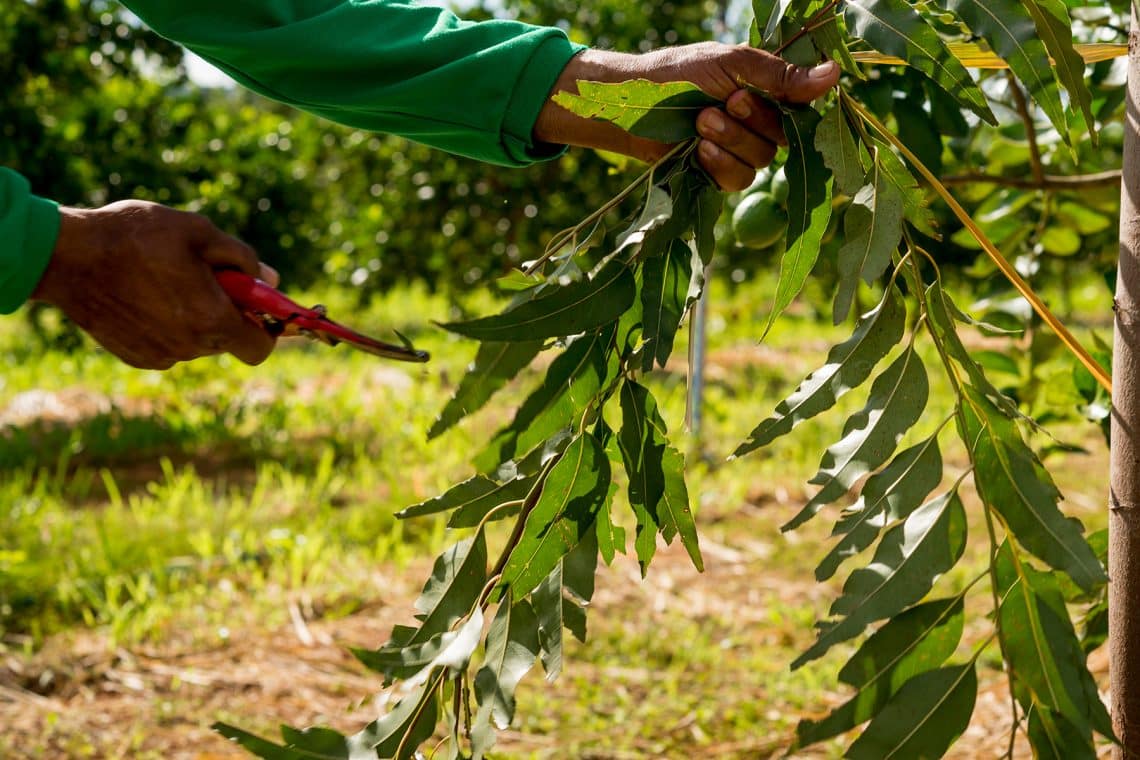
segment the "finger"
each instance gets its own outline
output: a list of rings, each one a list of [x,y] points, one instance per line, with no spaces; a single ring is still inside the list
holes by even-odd
[[[745,189],[753,182],[756,173],[754,169],[746,165],[730,153],[720,148],[713,142],[707,139],[701,141],[698,147],[699,160],[702,166],[724,191],[733,192]]]
[[[837,83],[840,71],[835,61],[828,61],[810,68],[797,66],[769,53],[746,46],[737,47],[735,62],[737,69],[734,73],[738,80],[764,92],[776,99],[788,102],[807,103],[821,96]]]
[[[717,108],[708,108],[700,114],[697,121],[698,130],[703,137],[730,153],[745,165],[754,169],[758,169],[768,165],[775,158],[776,147],[772,142],[746,129],[739,123],[729,118]]]
[[[253,366],[260,364],[266,360],[274,350],[276,343],[274,338],[263,329],[243,319],[240,333],[231,335],[231,342],[227,345],[226,350],[244,363]]]
[[[727,113],[743,123],[753,132],[779,146],[787,146],[787,141],[778,110],[759,96],[747,90],[739,90],[729,97],[726,104]]]
[[[213,234],[203,241],[197,251],[199,257],[214,269],[236,269],[257,278],[261,274],[260,264],[256,253],[253,248],[245,243],[214,228]]]
[[[273,268],[262,262],[259,265],[259,278],[271,286],[275,288],[279,285],[280,279],[279,273]]]

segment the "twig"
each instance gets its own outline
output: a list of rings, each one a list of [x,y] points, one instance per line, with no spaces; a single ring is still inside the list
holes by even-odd
[[[779,56],[789,47],[804,36],[820,26],[834,20],[834,16],[824,17],[833,10],[840,4],[841,0],[833,0],[822,8],[805,23],[804,26],[783,43],[774,50],[773,54]]]
[[[1008,82],[1016,107],[1025,127],[1030,155],[1031,168],[1034,179],[1039,185],[1043,182],[1044,174],[1039,146],[1037,140],[1036,129],[1032,115],[1029,110],[1028,102],[1016,78],[1011,71],[1007,71]]]
[[[950,186],[972,184],[990,184],[1023,189],[1054,189],[1059,190],[1117,186],[1121,183],[1122,174],[1121,170],[1108,170],[1095,173],[1068,176],[1060,175],[1043,174],[1040,178],[1030,179],[982,173],[970,173],[943,177],[939,179],[943,185]]]

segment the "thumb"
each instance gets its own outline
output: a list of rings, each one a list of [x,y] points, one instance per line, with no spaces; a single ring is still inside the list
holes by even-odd
[[[223,233],[219,233],[205,244],[198,252],[199,257],[213,269],[236,269],[255,277],[261,277],[263,273],[256,253],[252,247],[237,239]]]
[[[833,61],[827,61],[812,67],[802,67],[791,64],[778,57],[756,50],[748,50],[752,54],[742,61],[745,70],[737,72],[738,77],[748,84],[766,93],[776,100],[795,103],[807,103],[823,95],[838,82],[840,71],[839,66]]]

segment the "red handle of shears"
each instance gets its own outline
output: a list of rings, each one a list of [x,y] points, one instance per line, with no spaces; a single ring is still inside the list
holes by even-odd
[[[300,334],[333,345],[343,342],[375,355],[396,360],[422,363],[428,361],[430,355],[409,345],[399,346],[377,340],[357,332],[328,318],[322,305],[306,309],[262,280],[234,270],[219,270],[214,273],[218,283],[244,314],[275,336]]]

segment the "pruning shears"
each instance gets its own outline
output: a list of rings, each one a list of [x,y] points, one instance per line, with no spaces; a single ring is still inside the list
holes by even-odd
[[[309,309],[301,306],[262,280],[236,270],[217,270],[215,276],[221,287],[247,317],[261,326],[273,337],[300,335],[334,346],[342,342],[377,356],[396,360],[421,363],[429,360],[429,354],[415,348],[400,335],[405,345],[399,346],[383,342],[357,332],[328,318],[324,307],[319,304]]]

